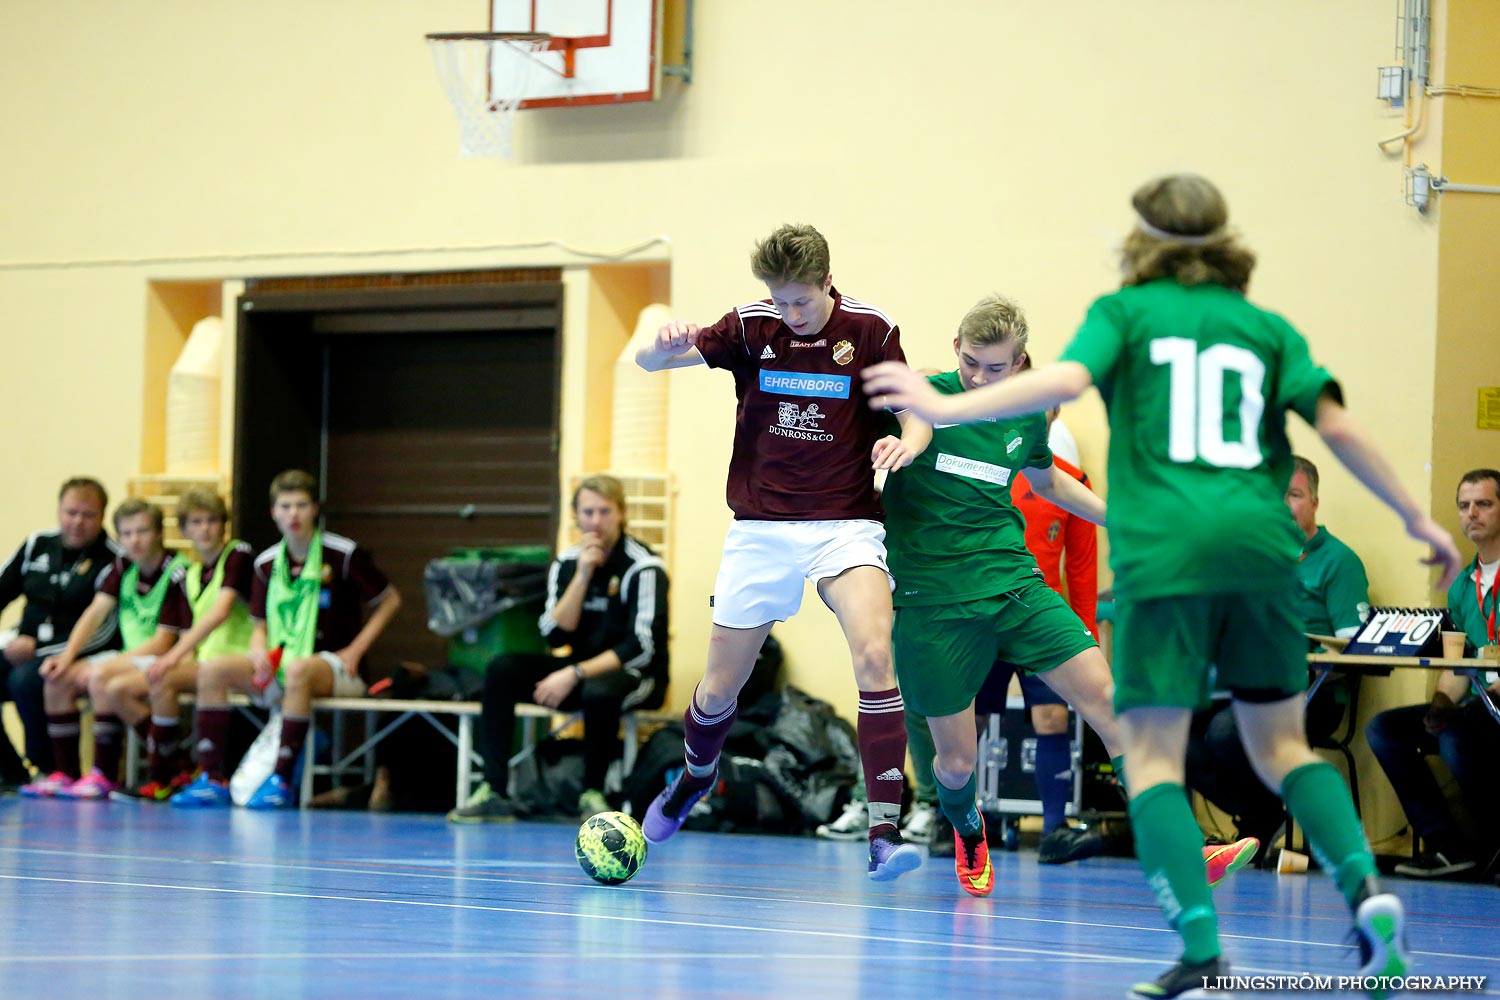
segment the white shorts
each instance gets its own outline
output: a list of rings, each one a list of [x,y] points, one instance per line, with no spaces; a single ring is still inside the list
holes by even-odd
[[[805,581],[817,583],[859,566],[872,566],[884,572],[893,590],[895,585],[887,568],[884,525],[876,520],[848,520],[790,521],[735,520],[728,531],[712,600],[712,623],[729,628],[748,629],[791,618],[800,608]]]
[[[331,697],[346,698],[361,697],[366,693],[367,685],[357,674],[351,673],[346,665],[337,654],[329,651],[319,651],[312,654],[326,661],[332,670],[334,683]],[[283,690],[279,682],[274,681],[263,691],[250,691],[251,702],[263,708],[275,708],[279,706],[282,699]]]

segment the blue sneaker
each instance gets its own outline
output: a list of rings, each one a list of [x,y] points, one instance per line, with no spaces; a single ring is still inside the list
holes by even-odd
[[[226,783],[212,779],[205,773],[199,772],[192,781],[171,797],[170,802],[174,808],[226,808],[232,804],[230,792]]]
[[[245,803],[245,809],[270,810],[284,808],[292,804],[292,796],[285,781],[280,775],[272,773]]]
[[[717,785],[718,775],[717,769],[706,785],[695,790],[688,788],[686,784],[690,774],[684,769],[672,783],[652,801],[641,824],[645,838],[652,843],[663,843],[678,831],[696,803],[708,794]]]
[[[921,852],[916,846],[906,843],[895,827],[870,837],[868,877],[874,881],[890,881],[921,866]]]

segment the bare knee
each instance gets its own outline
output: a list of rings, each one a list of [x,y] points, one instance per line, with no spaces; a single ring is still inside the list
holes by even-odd
[[[852,663],[857,683],[861,690],[883,690],[895,686],[892,652],[887,638],[879,637],[864,641],[851,648]]]
[[[1033,727],[1038,735],[1057,735],[1067,733],[1068,711],[1066,705],[1047,704],[1034,706],[1031,711],[1031,716]]]
[[[940,750],[935,754],[933,766],[934,776],[947,788],[962,788],[974,773],[977,762],[977,756],[974,748],[953,748]]]
[[[233,675],[233,663],[226,659],[221,658],[207,660],[200,664],[197,689],[200,703],[206,701],[212,703],[222,702],[227,695],[229,683]]]
[[[97,670],[87,680],[86,689],[91,700],[97,703],[105,701],[109,696],[110,688],[116,675],[112,672]]]
[[[103,685],[103,703],[112,708],[116,708],[135,694],[137,687],[134,681],[136,679],[125,673],[118,673],[106,679]]]

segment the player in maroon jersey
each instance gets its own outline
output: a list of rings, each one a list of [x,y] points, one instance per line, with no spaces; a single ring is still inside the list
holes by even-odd
[[[920,853],[897,832],[907,737],[891,657],[892,581],[887,569],[881,508],[874,486],[874,471],[901,469],[926,447],[932,433],[925,423],[900,413],[902,436],[880,435],[878,415],[863,409],[854,376],[869,364],[903,358],[897,325],[876,307],[843,296],[832,284],[827,241],[809,225],[784,225],[755,246],[751,273],[767,286],[771,297],[733,309],[710,327],[677,320],[662,327],[653,343],[637,353],[637,363],[650,372],[703,364],[732,373],[738,402],[726,497],[736,518],[728,533],[713,596],[713,622],[706,669],[685,715],[686,771],[653,801],[642,825],[647,838],[658,843],[675,834],[695,803],[715,784],[718,758],[737,709],[737,696],[772,625],[797,613],[807,579],[837,616],[849,645],[859,696],[858,741],[869,796],[870,878],[890,880],[920,865]]]

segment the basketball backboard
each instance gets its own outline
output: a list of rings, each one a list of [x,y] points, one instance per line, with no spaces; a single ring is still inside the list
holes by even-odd
[[[662,0],[491,0],[491,32],[537,32],[553,36],[552,47],[533,56],[551,71],[535,74],[528,83],[526,96],[518,106],[525,109],[655,100],[661,91]]]

